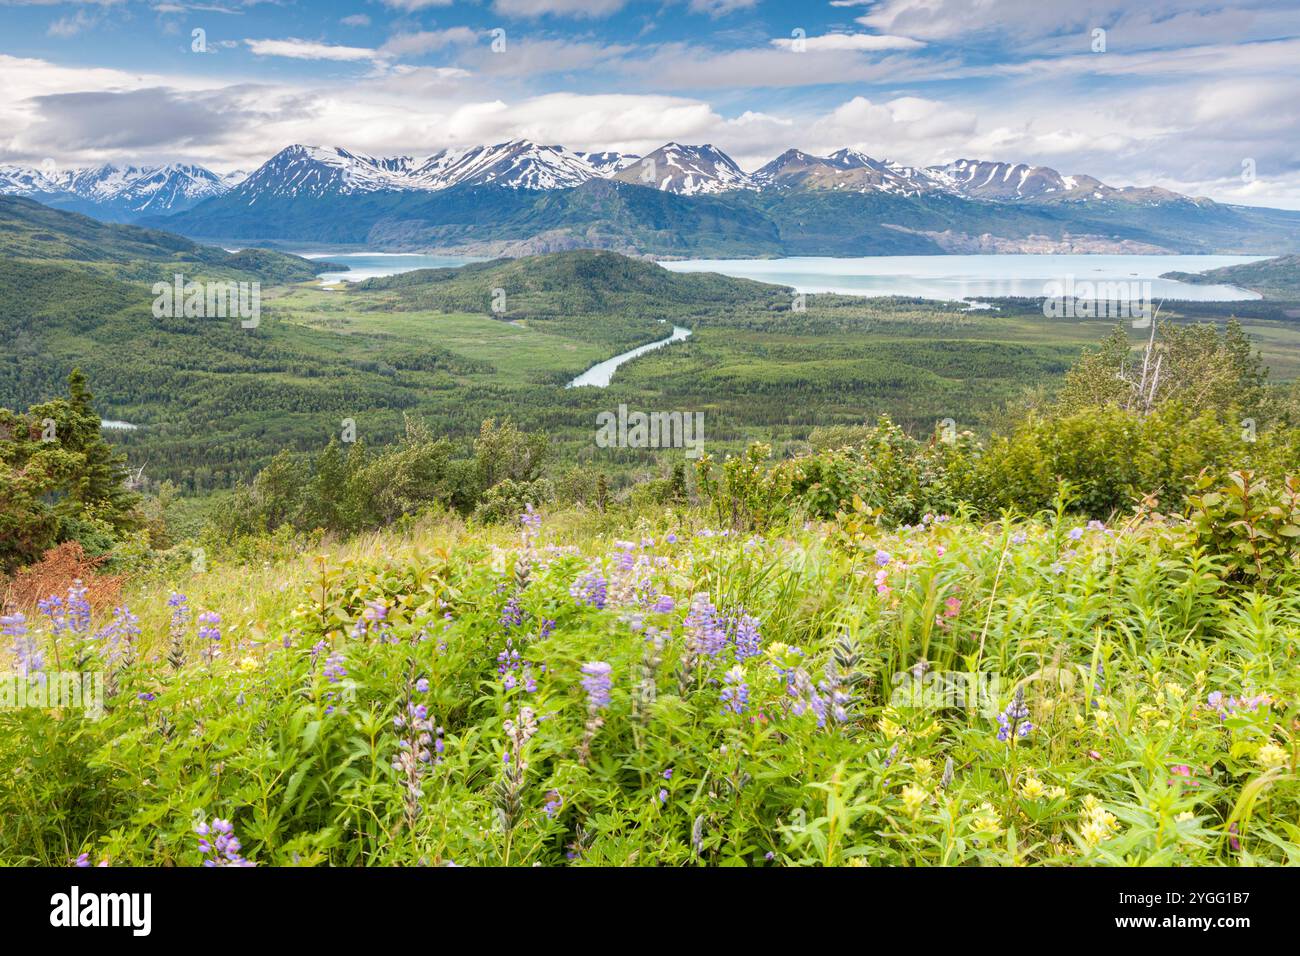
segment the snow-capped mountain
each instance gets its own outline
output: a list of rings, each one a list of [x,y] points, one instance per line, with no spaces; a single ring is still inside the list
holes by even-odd
[[[335,147],[292,145],[282,150],[261,166],[230,191],[231,199],[253,202],[265,196],[289,198],[312,197],[402,189],[415,165],[410,157],[381,159]]]
[[[842,149],[825,158],[791,148],[755,172],[752,178],[762,188],[824,189],[863,192],[877,191],[909,196],[928,191],[934,184],[911,168],[879,161],[853,149]]]
[[[609,177],[642,158],[639,155],[612,151],[596,152],[589,152],[575,151],[575,154],[593,168],[599,176]]]
[[[103,211],[107,218],[131,218],[138,215],[178,212],[189,208],[206,198],[222,195],[229,190],[233,175],[220,176],[199,165],[174,163],[161,166],[119,166],[108,164],[87,168],[63,170],[39,170],[16,166],[0,166],[0,194],[22,195],[62,207],[91,212]]]
[[[154,170],[145,170],[122,185],[110,198],[127,204],[133,212],[167,212],[185,208],[211,196],[223,195],[229,189],[223,178],[203,167],[189,164],[169,164]]]
[[[1089,175],[1063,175],[1049,167],[999,162],[960,159],[945,165],[928,167],[926,171],[939,188],[966,198],[1002,201],[1055,202],[1081,202],[1111,200],[1134,203],[1159,203],[1187,199],[1179,194],[1155,187],[1112,187]]]
[[[52,193],[62,191],[61,187],[44,173],[35,169],[13,165],[0,165],[0,194],[30,196],[43,193]]]
[[[264,199],[295,200],[387,192],[435,192],[459,186],[494,186],[533,191],[569,189],[600,178],[686,196],[711,195],[737,191],[826,191],[844,193],[883,193],[904,198],[940,194],[981,201],[1040,204],[1110,202],[1150,205],[1187,200],[1178,194],[1157,188],[1111,187],[1088,175],[1065,176],[1048,167],[964,159],[920,169],[877,158],[847,147],[823,157],[792,148],[750,174],[716,146],[669,143],[644,156],[609,152],[584,152],[517,139],[493,145],[443,149],[426,156],[377,157],[334,146],[291,145],[248,174],[241,171],[220,175],[198,165],[176,163],[163,166],[105,165],[64,171],[0,165],[0,194],[17,194],[105,218],[129,221],[185,211],[209,198],[222,197],[251,208]]]
[[[601,174],[579,155],[557,146],[540,146],[525,140],[515,140],[501,144],[460,149],[443,149],[425,158],[402,157],[382,159],[339,148],[295,145],[282,150],[242,181],[232,192],[232,197],[251,202],[262,196],[293,197],[313,197],[385,191],[436,191],[458,185],[491,185],[537,190],[570,188]]]
[[[600,175],[594,167],[577,154],[559,146],[542,146],[520,139],[497,145],[476,147],[466,150],[445,150],[429,158],[418,172],[437,171],[437,176],[426,175],[416,176],[420,188],[437,189],[458,185],[495,185],[521,189],[557,189],[573,187]]]
[[[709,194],[739,189],[758,189],[758,184],[727,155],[712,145],[690,146],[670,142],[622,169],[610,178],[624,182],[648,186],[683,195]]]

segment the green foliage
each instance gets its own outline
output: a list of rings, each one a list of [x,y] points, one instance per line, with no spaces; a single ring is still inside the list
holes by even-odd
[[[36,560],[49,547],[65,541],[80,541],[87,552],[96,556],[110,550],[118,536],[138,525],[137,496],[126,488],[125,459],[102,439],[100,421],[84,375],[75,368],[68,379],[69,397],[33,406],[21,416],[0,407],[0,574]]]
[[[1068,411],[1111,405],[1142,413],[1172,402],[1197,415],[1207,411],[1225,417],[1236,414],[1259,418],[1271,410],[1266,385],[1268,371],[1239,322],[1229,318],[1222,333],[1211,323],[1179,326],[1167,321],[1155,323],[1147,349],[1135,358],[1126,328],[1118,325],[1097,349],[1086,351],[1067,375],[1060,399],[1061,406]]]
[[[953,514],[960,508],[973,457],[978,454],[978,446],[971,432],[947,433],[939,428],[927,443],[914,440],[884,415],[875,426],[815,430],[810,442],[824,450],[796,458],[780,467],[793,495],[797,496],[810,515],[824,519],[849,509],[856,499],[889,526],[919,522],[924,515]]]
[[[169,632],[166,587],[128,595],[143,629],[104,643],[77,632],[32,625],[47,657],[106,671],[102,713],[33,704],[0,708],[0,863],[62,866],[81,854],[114,865],[199,865],[198,821],[231,819],[246,857],[260,865],[1037,865],[1252,865],[1300,863],[1296,722],[1300,573],[1280,565],[1266,590],[1221,591],[1224,556],[1207,553],[1198,532],[1157,520],[1083,529],[1053,512],[1025,522],[984,526],[957,519],[894,532],[872,527],[852,554],[834,544],[833,529],[773,526],[767,534],[724,536],[690,512],[620,530],[614,543],[552,514],[532,535],[448,525],[371,540],[335,556],[288,557],[269,567],[217,564],[207,576],[175,577],[198,609],[220,611],[219,639],[197,636],[192,619]],[[1033,730],[1000,740],[997,715],[1022,698]],[[609,664],[609,702],[590,701],[582,683],[587,662]],[[593,571],[609,584],[603,608],[573,596]],[[712,619],[725,637],[716,654],[701,649]],[[743,643],[736,621],[755,627],[754,644]],[[944,692],[945,680],[972,691]]]
[[[1278,579],[1294,575],[1300,567],[1300,477],[1292,475],[1273,483],[1250,471],[1235,471],[1221,485],[1213,474],[1201,475],[1196,484],[1197,494],[1189,495],[1191,524],[1196,543],[1224,561],[1226,578],[1257,588],[1272,584]]]
[[[1067,481],[1075,496],[1072,507],[1089,516],[1100,518],[1129,509],[1141,499],[1153,495],[1171,509],[1182,509],[1189,484],[1205,469],[1222,478],[1228,471],[1255,463],[1277,476],[1294,465],[1293,451],[1298,437],[1293,430],[1255,432],[1217,418],[1209,409],[1195,415],[1173,402],[1145,417],[1111,406],[1044,416],[1030,415],[1008,435],[995,437],[974,468],[970,484],[972,504],[987,514],[1011,507],[1027,514],[1050,506],[1060,481]]]
[[[474,511],[474,518],[484,524],[516,522],[525,509],[526,504],[538,506],[552,500],[554,496],[553,486],[549,480],[517,481],[510,478],[504,478],[486,490]]]

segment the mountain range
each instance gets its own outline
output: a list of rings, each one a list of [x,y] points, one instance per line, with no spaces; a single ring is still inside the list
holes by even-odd
[[[1300,213],[1226,205],[1153,187],[1113,187],[1089,175],[1064,175],[1049,167],[967,159],[921,168],[880,160],[847,147],[823,157],[792,148],[751,173],[715,146],[668,143],[644,156],[614,152],[583,152],[519,139],[499,144],[440,150],[427,156],[374,157],[337,147],[289,145],[251,173],[219,175],[199,166],[115,167],[56,172],[0,166],[0,194],[15,194],[113,221],[137,222],[207,239],[354,244],[389,250],[438,249],[513,255],[592,247],[649,255],[862,255],[909,252],[1288,252],[1300,249]]]
[[[221,175],[199,165],[175,163],[161,166],[119,166],[112,164],[70,170],[40,169],[0,164],[0,195],[16,195],[36,199],[48,205],[89,214],[110,221],[132,221],[143,216],[183,211],[208,198],[223,195],[247,175],[242,171]]]

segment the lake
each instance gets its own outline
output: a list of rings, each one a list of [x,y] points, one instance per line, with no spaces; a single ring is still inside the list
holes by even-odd
[[[1158,278],[1164,272],[1196,272],[1268,258],[1261,256],[1184,255],[1009,255],[886,256],[853,258],[805,257],[775,259],[697,259],[660,262],[663,267],[676,272],[714,272],[734,277],[790,286],[799,292],[918,297],[950,301],[1007,296],[1044,297],[1047,282],[1079,281],[1106,282],[1151,282],[1151,296],[1156,300],[1234,301],[1260,298],[1256,293],[1226,285],[1196,285]],[[421,269],[456,267],[483,259],[479,257],[368,252],[336,254],[312,252],[304,256],[348,265],[351,271],[322,273],[321,283],[354,282]]]
[[[674,272],[715,272],[734,277],[790,286],[801,293],[838,293],[871,296],[911,296],[949,301],[1009,296],[1042,297],[1049,282],[1064,283],[1070,276],[1077,282],[1150,282],[1150,296],[1155,300],[1233,301],[1259,298],[1258,294],[1226,285],[1196,285],[1159,278],[1164,272],[1196,272],[1268,258],[1259,256],[1160,255],[943,255],[935,256],[888,256],[853,258],[807,257],[759,260],[749,259],[705,259],[666,261],[660,264]]]
[[[320,280],[322,284],[330,285],[340,281],[357,282],[421,269],[458,267],[471,262],[482,261],[481,257],[471,257],[440,255],[375,253],[375,252],[335,254],[314,252],[301,255],[305,258],[326,261],[349,266],[349,271],[321,273]]]

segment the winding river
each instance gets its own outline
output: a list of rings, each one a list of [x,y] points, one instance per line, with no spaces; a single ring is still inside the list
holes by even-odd
[[[604,387],[609,386],[613,374],[618,367],[630,360],[676,341],[683,340],[693,334],[690,329],[674,325],[671,336],[636,348],[620,354],[599,363],[569,382],[566,388],[587,386]]]

